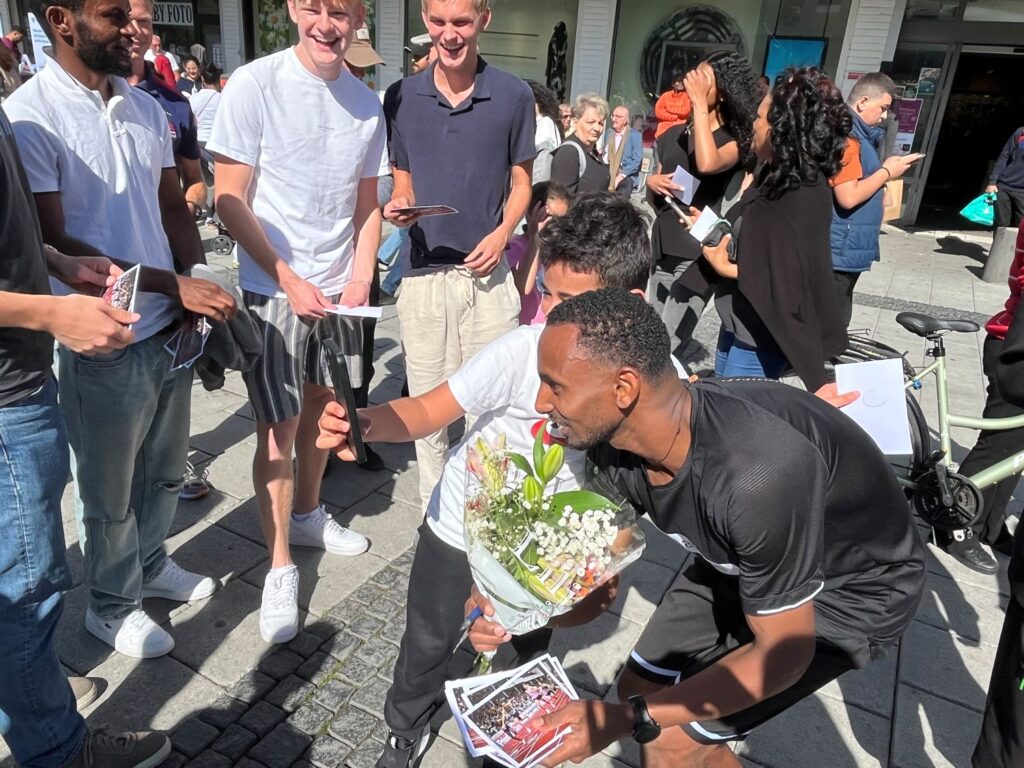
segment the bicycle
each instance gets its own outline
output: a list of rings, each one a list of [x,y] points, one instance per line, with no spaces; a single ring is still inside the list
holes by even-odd
[[[917,372],[905,361],[907,399],[914,451],[907,466],[897,465],[897,478],[908,494],[915,512],[928,524],[938,529],[953,530],[967,528],[979,518],[983,510],[982,490],[1018,473],[1024,464],[1024,450],[970,476],[955,471],[952,455],[951,427],[962,427],[977,430],[1006,430],[1024,427],[1024,416],[991,419],[967,416],[950,412],[946,352],[943,337],[950,333],[974,333],[981,329],[977,323],[967,320],[945,320],[914,312],[904,312],[897,315],[896,322],[906,330],[930,342],[931,347],[924,353],[935,361]],[[912,393],[924,387],[923,379],[934,374],[936,386],[938,450],[932,451],[932,438],[926,419]]]

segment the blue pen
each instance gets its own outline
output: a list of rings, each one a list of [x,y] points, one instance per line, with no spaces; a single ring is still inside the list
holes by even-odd
[[[460,628],[460,637],[455,646],[455,650],[453,651],[453,655],[467,638],[469,629],[475,621],[483,616],[483,612],[481,608],[475,607],[466,618]]]

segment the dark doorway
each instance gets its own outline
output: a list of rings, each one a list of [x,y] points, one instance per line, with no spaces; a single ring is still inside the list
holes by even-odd
[[[1024,56],[963,53],[959,59],[917,220],[917,226],[950,227],[960,229],[979,228],[958,215],[960,209],[984,190],[990,170],[1002,147],[1014,130],[1024,124],[1024,100],[1020,96],[1020,84],[1024,78]]]

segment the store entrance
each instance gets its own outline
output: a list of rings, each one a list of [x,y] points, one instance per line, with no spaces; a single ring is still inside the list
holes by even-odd
[[[959,210],[970,200],[983,191],[991,168],[1001,149],[1014,130],[1024,124],[1024,101],[1020,97],[1020,84],[1024,75],[1024,55],[996,54],[966,48],[959,57],[923,194],[916,224],[924,227],[968,229],[976,226],[958,215]]]

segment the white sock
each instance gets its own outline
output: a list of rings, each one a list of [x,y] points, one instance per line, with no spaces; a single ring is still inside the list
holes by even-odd
[[[302,514],[297,514],[293,511],[291,515],[292,520],[299,522],[303,522],[307,520],[312,515],[319,510],[319,506],[309,512]]]
[[[297,567],[294,563],[288,565],[270,569],[268,573],[268,576],[280,575],[284,572]]]

